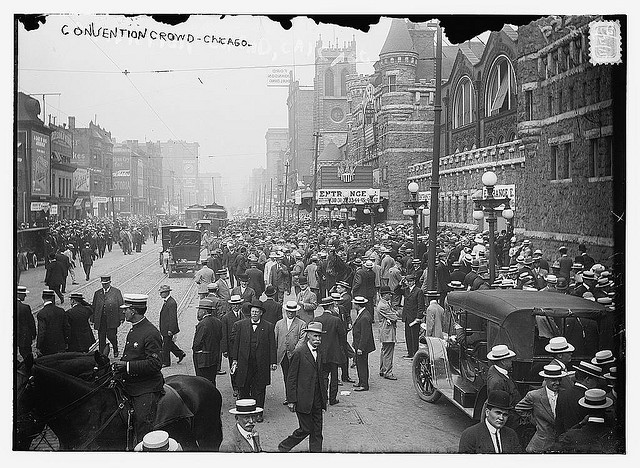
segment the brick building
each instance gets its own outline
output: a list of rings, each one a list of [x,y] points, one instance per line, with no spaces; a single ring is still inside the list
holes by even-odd
[[[289,143],[288,130],[285,128],[269,128],[265,134],[266,146],[266,168],[265,181],[273,180],[274,185],[284,184],[285,170],[285,162]]]
[[[313,113],[314,97],[314,89],[310,86],[302,86],[292,77],[289,87],[289,93],[287,98],[288,116],[288,146],[290,166],[288,186],[292,188],[297,186],[299,182],[306,182],[312,177],[314,149],[314,139],[313,135],[314,129]]]
[[[171,212],[175,213],[176,209],[179,213],[183,213],[185,207],[195,204],[198,198],[197,193],[198,162],[199,152],[199,144],[196,142],[187,142],[183,140],[171,140],[164,142],[159,142],[162,159],[162,181],[163,193],[170,193],[170,198]]]
[[[72,164],[73,142],[73,137],[71,132],[65,125],[59,126],[49,124],[52,131],[50,138],[51,142],[51,202],[50,213],[60,219],[71,219],[75,217],[75,210],[73,206],[75,200],[74,195],[73,177],[76,167]]]

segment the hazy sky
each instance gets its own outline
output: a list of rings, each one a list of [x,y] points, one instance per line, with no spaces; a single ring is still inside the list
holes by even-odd
[[[116,15],[51,15],[40,29],[27,32],[20,24],[18,34],[18,90],[28,94],[57,93],[61,96],[46,96],[46,113],[55,117],[57,123],[68,122],[68,116],[75,116],[77,127],[86,127],[91,120],[110,131],[117,140],[136,139],[140,141],[184,140],[199,142],[201,171],[220,171],[229,185],[236,185],[238,175],[249,175],[252,167],[265,167],[265,133],[269,127],[287,127],[287,88],[266,87],[267,75],[272,68],[295,65],[295,75],[302,85],[313,85],[315,43],[321,35],[325,46],[350,40],[355,35],[357,46],[357,72],[365,74],[371,73],[389,28],[390,19],[384,18],[367,33],[330,25],[317,25],[306,17],[295,18],[293,28],[286,32],[279,24],[260,16],[191,16],[187,22],[178,26],[163,25],[145,16],[132,18]],[[97,28],[118,29],[116,38],[103,37]],[[162,40],[161,33],[184,34],[182,41]],[[128,36],[146,28],[147,36],[143,39]],[[211,44],[211,35],[224,39],[224,44]],[[97,37],[86,35],[83,30],[92,26]],[[239,46],[228,44],[228,38],[239,41]]]

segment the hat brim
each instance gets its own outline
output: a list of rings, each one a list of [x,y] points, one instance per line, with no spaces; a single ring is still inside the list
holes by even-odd
[[[487,358],[492,361],[498,361],[516,356],[516,353],[511,350],[509,350],[509,352],[506,356],[494,357],[492,353],[493,352],[490,352],[487,354]]]
[[[17,291],[18,294],[27,294],[31,292],[27,290],[26,290],[22,291]]]
[[[303,329],[304,332],[309,332],[325,334],[328,332],[326,331],[320,331],[308,328]]]
[[[172,451],[177,451],[181,448],[180,447],[179,443],[175,440],[171,438],[169,438],[169,446],[167,450],[167,451],[171,452]],[[143,448],[143,442],[141,441],[135,446],[134,451],[140,452],[144,451]]]
[[[571,352],[575,351],[575,350],[574,346],[568,343],[567,342],[568,347],[566,349],[560,350],[553,350],[548,343],[545,347],[545,351],[552,354],[558,354]]]
[[[252,411],[239,411],[235,408],[229,409],[229,413],[236,415],[242,415],[255,414],[262,413],[264,408],[256,407],[256,409]]]
[[[602,405],[591,405],[587,403],[586,404],[586,399],[587,398],[583,397],[578,400],[578,404],[583,407],[585,408],[592,409],[604,409],[608,408],[613,405],[613,401],[610,397],[605,397],[605,403]]]
[[[568,375],[569,374],[565,371],[561,371],[561,374],[557,375],[552,375],[546,374],[544,370],[543,370],[539,372],[539,375],[544,378],[555,379],[560,379]]]

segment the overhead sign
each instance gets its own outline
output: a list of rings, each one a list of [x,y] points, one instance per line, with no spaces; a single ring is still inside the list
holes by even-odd
[[[295,204],[300,205],[302,202],[302,190],[299,189],[294,192],[294,194]]]
[[[321,189],[317,191],[317,204],[322,205],[328,204],[332,205],[351,204],[355,204],[362,205],[370,203],[380,203],[380,189],[373,189],[373,195],[369,196],[367,192],[372,189]]]
[[[56,204],[54,204],[50,206],[50,214],[53,215],[57,215],[58,213],[58,205]]]
[[[420,201],[424,201],[428,203],[430,202],[431,195],[430,191],[424,191],[422,192],[418,192],[418,200]]]
[[[32,166],[32,195],[50,195],[50,145],[49,136],[33,131],[32,132],[31,150]]]
[[[291,78],[290,70],[286,68],[274,68],[267,74],[267,87],[289,87],[290,82]]]
[[[73,176],[74,192],[90,192],[90,174],[88,169],[84,168],[78,168],[73,172]]]
[[[92,196],[90,197],[93,204],[100,203],[107,203],[109,202],[109,198],[105,196]]]
[[[128,169],[124,170],[120,170],[113,172],[113,176],[116,177],[129,177],[130,175],[130,170]]]
[[[33,211],[48,211],[50,207],[50,203],[48,202],[31,202],[30,206],[30,210]]]
[[[498,185],[494,186],[493,197],[496,198],[509,198],[509,204],[511,209],[515,211],[516,209],[516,187],[514,183],[509,185]],[[486,198],[488,194],[486,187],[483,187],[483,197]],[[499,210],[504,209],[504,205],[500,205],[500,206],[495,209]]]

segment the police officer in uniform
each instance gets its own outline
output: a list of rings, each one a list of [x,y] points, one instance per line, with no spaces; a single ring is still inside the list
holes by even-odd
[[[161,358],[162,340],[160,332],[145,316],[147,309],[148,296],[140,294],[124,294],[124,303],[120,308],[124,310],[125,320],[133,324],[126,338],[126,343],[121,361],[115,363],[116,370],[123,373],[124,388],[131,399],[134,412],[134,426],[137,437],[140,441],[144,435],[153,430],[158,401],[163,391],[164,378],[161,372],[162,364]]]

